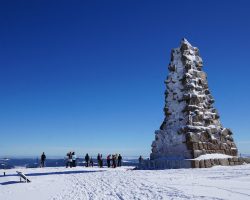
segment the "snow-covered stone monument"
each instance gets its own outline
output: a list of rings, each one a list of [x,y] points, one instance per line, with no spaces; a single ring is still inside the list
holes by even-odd
[[[168,67],[169,71],[167,78],[165,81],[166,85],[165,98],[165,106],[164,108],[165,118],[159,129],[155,133],[155,139],[152,144],[152,152],[147,165],[156,168],[167,168],[171,166],[175,168],[184,167],[202,167],[199,159],[193,160],[199,156],[209,154],[211,158],[213,154],[227,155],[234,160],[234,164],[240,164],[237,155],[238,151],[233,139],[231,130],[223,127],[219,119],[219,115],[217,111],[213,106],[214,100],[209,90],[207,80],[207,74],[202,70],[203,62],[200,56],[198,48],[192,46],[186,39],[182,39],[181,43],[179,48],[172,49],[171,54],[171,61]],[[211,159],[208,164],[203,162],[204,167],[208,167],[217,164],[223,164],[221,159]],[[191,160],[193,162],[185,162]],[[230,160],[227,160],[229,165]]]

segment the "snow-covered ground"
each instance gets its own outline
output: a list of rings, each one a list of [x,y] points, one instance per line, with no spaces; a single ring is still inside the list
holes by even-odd
[[[124,199],[128,200],[137,199],[151,199],[155,200],[160,199],[229,199],[237,200],[244,199],[250,199],[250,165],[226,167],[218,166],[206,169],[179,169],[142,171],[144,170],[131,170],[131,167],[125,167],[113,169],[106,169],[77,167],[72,169],[60,167],[57,168],[15,169],[6,170],[7,176],[2,176],[3,170],[0,171],[0,199],[3,200],[58,200],[72,200],[97,199],[95,200]],[[30,179],[32,183],[20,183],[19,179],[16,175],[16,170],[23,171]]]

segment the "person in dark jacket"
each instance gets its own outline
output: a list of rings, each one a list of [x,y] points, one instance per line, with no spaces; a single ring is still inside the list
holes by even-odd
[[[141,155],[138,160],[139,160],[139,166],[141,166],[143,161],[143,159]]]
[[[121,167],[122,163],[122,157],[119,153],[118,160],[118,167]]]
[[[93,161],[92,156],[90,159],[90,165],[92,168],[94,164]]]
[[[100,156],[100,167],[102,168],[103,167],[103,163],[102,154]]]
[[[70,168],[72,168],[72,152],[68,152],[70,153],[67,153],[67,158],[66,167],[67,169],[70,165]]]
[[[45,165],[46,156],[44,152],[43,152],[41,156],[41,163],[40,167],[44,167]]]
[[[112,167],[115,168],[116,168],[116,156],[114,155],[112,155]]]
[[[74,151],[72,154],[72,167],[76,167],[76,163],[77,157]]]
[[[109,169],[111,165],[111,156],[110,153],[107,157],[107,165]]]
[[[98,152],[97,160],[99,168],[100,166],[101,168],[101,156]]]
[[[85,163],[87,168],[89,166],[89,162],[90,156],[89,158],[88,152],[85,157]]]

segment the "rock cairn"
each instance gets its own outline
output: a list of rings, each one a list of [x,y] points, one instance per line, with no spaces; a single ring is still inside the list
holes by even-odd
[[[165,92],[165,106],[164,108],[165,118],[159,130],[155,131],[155,139],[152,144],[152,152],[150,156],[150,160],[161,159],[192,159],[204,154],[218,153],[233,156],[237,156],[238,151],[233,139],[231,130],[223,127],[219,119],[219,115],[217,111],[213,106],[214,100],[209,90],[208,86],[206,73],[202,71],[203,62],[201,57],[200,57],[198,48],[192,46],[186,39],[182,39],[181,43],[179,48],[172,49],[171,54],[171,61],[168,67],[169,73],[165,82],[167,88]]]

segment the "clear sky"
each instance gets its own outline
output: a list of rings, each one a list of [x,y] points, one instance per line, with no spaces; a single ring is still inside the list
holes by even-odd
[[[167,75],[167,66],[170,60],[170,49],[179,46],[181,38],[186,37],[191,44],[198,47],[204,62],[204,70],[208,75],[208,83],[224,126],[232,129],[240,152],[250,153],[250,41],[250,1],[172,1],[120,0],[59,1],[33,0],[28,1],[0,0],[0,7],[0,156],[37,156],[44,150],[48,156],[65,155],[68,150],[75,150],[78,154],[120,152],[126,155],[149,155],[154,137],[154,131],[158,129],[164,118],[163,110],[164,104],[164,81]]]

